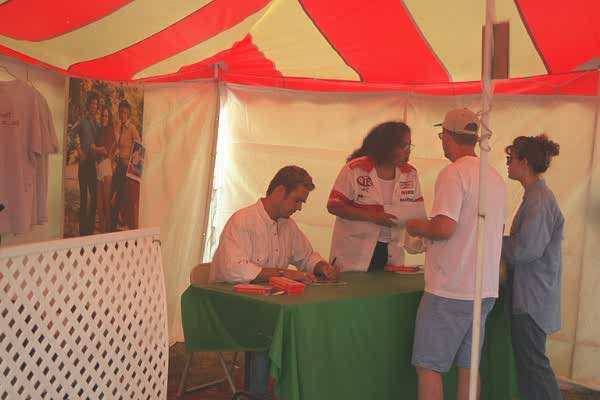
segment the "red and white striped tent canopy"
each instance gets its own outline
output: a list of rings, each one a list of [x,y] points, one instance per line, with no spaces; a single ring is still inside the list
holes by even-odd
[[[33,64],[42,65],[76,76],[115,81],[170,81],[213,77],[213,64],[222,63],[220,79],[229,82],[310,90],[360,91],[367,90],[408,90],[433,94],[472,93],[480,91],[482,33],[486,1],[476,0],[435,1],[431,0],[185,0],[180,1],[146,0],[59,1],[9,0],[0,4],[0,52]],[[509,79],[497,82],[496,93],[597,95],[597,71],[600,54],[600,0],[498,0],[496,4],[496,21],[509,21]]]
[[[218,91],[214,81],[146,87],[144,97],[144,140],[148,147],[144,178],[151,183],[141,193],[143,226],[161,226],[171,334],[173,341],[182,338],[178,296],[188,286],[187,269],[201,257],[204,243],[197,239],[206,225],[216,238],[229,215],[263,193],[266,178],[282,165],[300,160],[320,185],[299,222],[326,255],[332,230],[323,203],[346,154],[375,123],[400,117],[411,124],[417,146],[414,157],[422,177],[422,187],[433,189],[435,177],[443,164],[431,124],[440,120],[449,107],[474,105],[481,96],[451,96],[481,93],[482,35],[487,0],[0,0],[0,54],[71,76],[122,82],[164,82],[214,78],[217,64],[220,82],[315,91],[391,91],[371,96],[258,90],[248,86],[222,85]],[[566,235],[563,288],[563,330],[549,339],[550,353],[558,374],[600,389],[600,358],[598,312],[597,225],[600,173],[598,106],[600,51],[600,0],[495,0],[495,22],[508,22],[508,79],[495,80],[494,93],[531,96],[499,96],[494,101],[495,152],[491,160],[497,167],[504,163],[503,149],[514,135],[549,131],[561,145],[561,163],[548,174],[569,223]],[[57,129],[67,119],[64,95],[66,82],[52,74],[38,74],[40,86],[54,111]],[[56,215],[61,216],[63,157],[54,157],[49,187]],[[208,221],[212,178],[218,170],[222,184],[215,221]],[[223,167],[213,168],[212,159],[197,154],[214,154],[217,132],[218,126]],[[37,237],[49,238],[61,231],[62,220],[56,217]],[[521,193],[513,190],[508,202],[514,208],[518,207]],[[406,92],[436,96],[405,96]]]

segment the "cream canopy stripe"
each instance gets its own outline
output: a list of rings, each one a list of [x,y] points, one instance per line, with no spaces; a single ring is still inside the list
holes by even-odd
[[[80,62],[99,58],[118,51],[144,39],[173,24],[207,4],[211,0],[182,0],[170,3],[169,7],[165,7],[165,0],[136,0],[105,17],[66,34],[48,40],[36,42],[12,39],[4,36],[0,36],[0,44],[31,57],[60,68],[67,69],[73,64]]]
[[[253,42],[265,56],[273,62],[277,70],[287,77],[305,77],[319,79],[335,79],[353,81],[360,81],[360,75],[349,66],[345,62],[316,27],[297,1],[278,0],[270,6],[267,13],[251,30]]]
[[[150,66],[146,68],[134,75],[133,79],[143,79],[163,75],[172,74],[178,72],[181,68],[195,63],[210,57],[222,51],[230,48],[237,42],[243,39],[254,25],[262,18],[268,7],[264,7],[263,9],[251,15],[238,24],[231,28],[222,32],[211,38],[173,56]]]
[[[424,36],[447,69],[453,82],[466,81],[476,81],[480,79],[481,75],[482,38],[481,33],[485,2],[466,0],[454,0],[450,2],[427,2],[416,0],[403,0]],[[513,1],[500,1],[497,6],[496,21],[510,21],[509,69],[511,77],[520,77],[547,74],[546,69],[524,25],[517,8]],[[473,16],[482,16],[477,18]]]

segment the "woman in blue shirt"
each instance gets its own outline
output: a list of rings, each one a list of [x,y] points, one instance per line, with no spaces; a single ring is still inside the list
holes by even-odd
[[[560,297],[561,289],[561,244],[563,237],[564,218],[553,193],[547,186],[541,175],[547,170],[553,157],[559,155],[559,145],[548,139],[545,134],[534,137],[518,137],[506,149],[509,178],[520,182],[525,191],[523,200],[512,224],[510,235],[503,238],[502,258],[508,267],[507,300],[511,318],[511,332],[518,375],[518,385],[521,393],[527,400],[547,400],[562,399],[558,384],[546,354],[546,336],[559,330],[561,325]]]

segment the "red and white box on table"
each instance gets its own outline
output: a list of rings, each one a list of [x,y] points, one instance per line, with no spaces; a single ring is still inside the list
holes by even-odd
[[[291,295],[302,294],[305,288],[305,284],[285,277],[271,277],[269,282],[271,286],[275,287],[276,289],[285,291],[286,293]]]
[[[386,271],[391,272],[407,272],[414,273],[419,271],[421,267],[415,266],[395,265],[389,264],[384,267],[385,272]]]
[[[266,295],[270,294],[272,290],[271,286],[260,285],[254,284],[237,284],[233,286],[233,291],[238,293],[253,294],[262,295]]]

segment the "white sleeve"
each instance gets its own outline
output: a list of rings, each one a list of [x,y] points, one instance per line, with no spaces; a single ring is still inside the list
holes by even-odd
[[[37,160],[43,153],[42,140],[45,129],[45,127],[42,121],[42,111],[37,92],[33,92],[32,107],[32,115],[29,121],[29,129],[27,132],[28,148],[27,148],[29,160],[34,164]]]
[[[352,176],[353,177],[352,171],[347,165],[342,168],[335,181],[328,200],[328,206],[335,205],[344,205],[351,204],[355,199],[355,193]]]
[[[426,219],[427,217],[427,212],[426,212],[424,199],[421,188],[420,181],[418,175],[419,174],[415,174],[416,186],[415,201],[415,205],[418,210],[419,217],[418,218]]]
[[[212,262],[212,266],[215,270],[214,276],[216,281],[231,282],[249,282],[255,280],[263,268],[251,261],[251,241],[248,230],[245,229],[241,221],[234,215],[227,223],[221,235],[219,245]]]
[[[435,186],[434,200],[432,208],[431,217],[443,215],[457,222],[458,222],[462,205],[463,197],[463,190],[462,185],[458,171],[452,168],[447,168],[441,172],[436,181]]]
[[[316,264],[325,260],[315,251],[314,251],[308,239],[305,235],[299,228],[293,220],[289,220],[292,222],[292,230],[291,234],[292,238],[292,259],[290,263],[295,266],[304,271],[312,272]]]
[[[42,152],[45,154],[53,154],[59,152],[59,147],[58,140],[54,126],[53,117],[48,104],[45,98],[40,94],[38,97],[38,101],[40,102],[41,116],[41,121],[43,129],[42,144]]]

